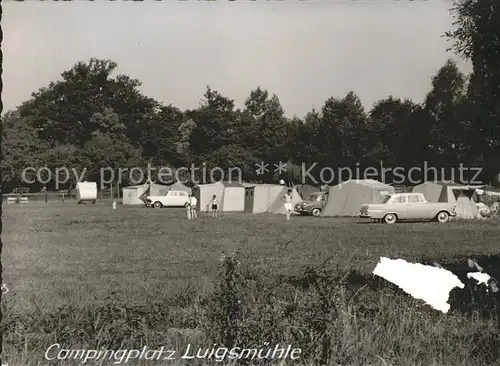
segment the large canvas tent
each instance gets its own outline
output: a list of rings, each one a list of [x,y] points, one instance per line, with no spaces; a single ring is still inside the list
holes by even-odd
[[[197,210],[205,210],[211,199],[214,194],[221,205],[222,205],[224,189],[224,185],[220,182],[216,182],[216,183],[196,185],[193,190],[193,193],[197,199]]]
[[[123,205],[144,205],[144,201],[142,201],[139,197],[147,190],[148,186],[148,184],[143,184],[141,185],[137,185],[126,187],[123,188],[122,193],[123,200],[122,201]]]
[[[242,184],[236,183],[223,182],[224,188],[222,210],[225,211],[239,211],[244,212],[245,194],[245,188]]]
[[[413,187],[412,192],[423,193],[426,198],[429,202],[441,202],[456,203],[458,199],[462,193],[472,197],[472,194],[468,193],[468,191],[474,193],[478,189],[482,188],[485,186],[473,185],[463,185],[451,182],[441,182],[443,181],[432,182],[428,181]]]
[[[322,189],[321,188],[312,186],[313,185],[309,185],[303,184],[305,185],[297,185],[294,187],[298,190],[297,191],[303,200],[305,200],[313,193],[318,192]]]
[[[465,219],[472,219],[477,218],[479,214],[479,210],[476,203],[473,198],[474,191],[468,190],[462,190],[459,194],[458,198],[456,200],[456,213],[458,218]]]
[[[467,219],[478,217],[478,209],[473,197],[476,190],[484,187],[485,186],[469,185],[463,185],[451,182],[446,182],[439,181],[435,182],[425,182],[414,187],[413,186],[412,192],[423,193],[428,202],[439,202],[456,203],[456,207],[457,217]]]
[[[145,200],[146,196],[163,196],[167,194],[170,188],[169,186],[152,183],[145,183],[145,184],[126,187],[123,188],[123,199],[122,203],[125,205],[141,205],[145,204]]]
[[[217,182],[215,183],[198,185],[192,190],[198,201],[197,208],[204,211],[213,196],[215,194],[220,205],[220,209],[223,211],[244,211],[245,207],[245,188],[242,184],[226,182]]]
[[[169,186],[169,190],[176,191],[180,191],[187,192],[190,194],[192,193],[192,189],[180,182],[176,182]]]
[[[167,194],[170,189],[170,187],[165,185],[162,185],[154,183],[150,183],[147,188],[143,195],[146,196],[163,196]]]
[[[245,212],[250,213],[263,213],[270,212],[272,205],[278,200],[284,208],[284,206],[280,199],[287,192],[288,188],[282,185],[264,184],[258,184],[251,186],[247,186],[245,189]],[[294,198],[300,202],[300,197],[294,196]]]
[[[286,214],[284,203],[281,199],[287,192],[290,188],[285,186],[281,186],[283,190],[275,196],[274,201],[267,210],[268,213],[277,214]],[[294,206],[302,201],[301,197],[295,188],[292,188],[292,205]],[[276,192],[277,194],[277,189]]]
[[[367,179],[369,180],[349,180],[336,186],[330,187],[327,201],[323,211],[323,216],[349,216],[353,217],[359,215],[362,204],[373,204],[380,203],[385,196],[396,193],[393,187],[375,180]]]

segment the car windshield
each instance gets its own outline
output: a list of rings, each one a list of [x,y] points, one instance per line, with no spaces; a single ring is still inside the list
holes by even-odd
[[[383,197],[381,203],[384,204],[388,202],[388,200],[392,197],[389,195],[387,195]]]
[[[316,201],[318,198],[318,196],[316,195],[310,195],[307,199],[307,201]]]

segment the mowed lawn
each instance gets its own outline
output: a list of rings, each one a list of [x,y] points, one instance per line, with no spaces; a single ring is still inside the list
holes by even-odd
[[[3,249],[4,281],[15,298],[16,308],[21,311],[36,307],[47,309],[65,304],[103,303],[113,292],[121,298],[134,303],[142,303],[150,299],[182,293],[188,285],[200,291],[210,291],[218,271],[222,252],[238,250],[243,264],[270,269],[275,273],[292,273],[302,270],[305,266],[323,263],[328,258],[342,268],[355,268],[365,271],[372,271],[380,256],[415,260],[421,257],[444,258],[456,255],[498,254],[500,250],[500,226],[498,221],[452,222],[447,224],[415,223],[388,225],[368,223],[359,219],[294,217],[288,223],[283,215],[224,213],[215,221],[201,212],[197,221],[187,221],[184,209],[151,209],[118,205],[116,211],[107,203],[79,205],[72,202],[43,204],[3,205]]]

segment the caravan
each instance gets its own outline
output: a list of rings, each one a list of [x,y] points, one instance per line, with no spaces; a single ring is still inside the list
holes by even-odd
[[[76,185],[76,200],[79,205],[83,202],[91,202],[95,205],[97,198],[97,183],[95,182],[78,182]]]

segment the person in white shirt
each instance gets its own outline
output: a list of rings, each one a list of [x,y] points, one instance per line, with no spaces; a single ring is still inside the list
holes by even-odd
[[[197,217],[197,199],[192,193],[190,196],[189,202],[191,218],[194,219],[198,218]]]
[[[187,217],[188,220],[192,219],[191,212],[191,195],[190,195],[187,200],[185,204],[186,211]]]
[[[284,203],[286,214],[286,220],[290,220],[290,217],[293,210],[292,197],[292,191],[290,188],[287,193],[282,197],[282,201],[284,201]]]

